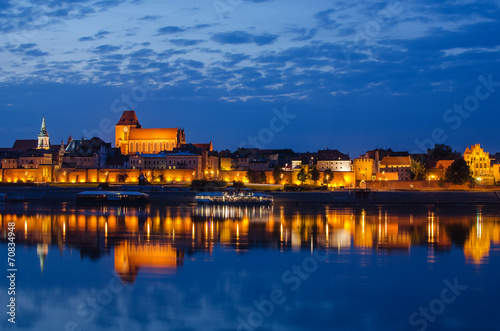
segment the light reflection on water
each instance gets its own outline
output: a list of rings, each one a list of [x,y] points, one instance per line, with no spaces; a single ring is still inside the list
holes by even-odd
[[[80,208],[70,204],[41,206],[22,204],[4,206],[0,218],[5,243],[7,222],[16,222],[17,247],[22,256],[37,256],[40,277],[34,279],[38,291],[44,289],[43,277],[66,277],[70,272],[47,269],[54,268],[64,270],[64,261],[70,253],[73,267],[83,274],[88,271],[87,258],[102,269],[110,268],[129,289],[149,288],[153,284],[161,288],[167,283],[155,284],[162,278],[189,292],[190,284],[184,284],[184,278],[197,279],[192,286],[200,286],[204,296],[209,289],[197,283],[204,273],[227,259],[228,264],[217,268],[226,279],[224,295],[234,295],[232,305],[249,306],[256,297],[240,297],[254,293],[257,297],[266,291],[247,290],[240,280],[252,274],[264,282],[279,282],[283,269],[283,260],[289,262],[298,253],[300,257],[311,256],[318,250],[325,250],[330,253],[322,277],[326,279],[356,279],[353,290],[373,290],[374,268],[388,269],[386,278],[393,280],[399,263],[427,272],[434,272],[446,265],[453,278],[457,266],[471,265],[481,277],[490,277],[476,268],[489,264],[492,257],[497,272],[500,241],[500,219],[498,209],[493,207],[462,207],[458,208],[412,207],[398,208],[394,207],[338,208],[331,206],[299,207],[279,206],[270,207],[186,206],[150,206],[142,208],[110,207]],[[296,317],[279,317],[275,318],[282,323],[267,328],[289,328],[292,324],[301,329],[304,322],[293,322]],[[379,316],[373,323],[373,329],[386,328],[392,323]],[[91,280],[75,281],[72,286],[78,289],[89,285]],[[239,269],[240,274],[232,274],[232,262],[245,264]],[[311,306],[309,294],[303,292],[301,305]],[[407,325],[407,316],[400,316],[399,327],[414,329]],[[61,257],[61,262],[46,263],[58,251]],[[316,316],[318,324],[310,324],[310,328],[320,329],[326,325]],[[471,278],[475,288],[484,290],[487,286]],[[228,300],[219,293],[217,297],[208,297],[214,302]],[[236,329],[235,318],[223,327],[230,329]],[[410,311],[425,303],[417,301],[414,306],[406,307]],[[238,307],[226,308],[225,313],[236,308],[236,313],[246,310]],[[333,305],[328,298],[323,298],[322,305]],[[267,264],[261,266],[255,258],[265,259]],[[319,286],[332,289],[334,285],[318,283]],[[74,263],[74,253],[83,260]],[[207,329],[219,329],[208,322]],[[354,323],[352,329],[365,329]],[[444,278],[433,276],[439,284]],[[99,325],[96,329],[114,329]],[[87,329],[94,329],[94,324],[89,324]],[[148,296],[147,301],[158,304]],[[185,322],[176,328],[183,329]],[[307,290],[317,291],[316,286]],[[356,306],[356,302],[344,304]],[[175,314],[169,319],[176,320]],[[25,328],[33,327],[28,323]]]
[[[142,266],[154,269],[165,265],[164,272],[170,273],[182,264],[184,252],[211,251],[216,245],[239,252],[262,247],[280,251],[298,251],[318,248],[339,250],[369,250],[376,253],[396,251],[409,252],[412,246],[428,246],[427,262],[432,263],[436,262],[438,252],[450,250],[453,243],[462,248],[467,262],[478,264],[487,262],[491,247],[500,244],[500,231],[499,216],[493,213],[483,216],[483,207],[475,207],[473,216],[450,210],[441,211],[425,207],[408,210],[383,207],[375,207],[368,211],[362,208],[333,208],[329,206],[310,208],[255,206],[225,206],[221,205],[185,206],[150,206],[142,208],[112,207],[98,207],[82,209],[72,205],[30,208],[26,204],[9,207],[0,215],[0,221],[5,232],[7,222],[16,222],[17,240],[30,245],[36,244],[39,252],[46,252],[49,245],[55,245],[62,250],[68,247],[82,247],[82,255],[89,254],[93,257],[114,252],[116,271],[128,279],[135,276]]]

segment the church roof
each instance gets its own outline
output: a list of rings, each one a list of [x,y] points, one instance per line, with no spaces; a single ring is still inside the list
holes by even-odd
[[[13,151],[18,151],[23,152],[27,150],[33,149],[37,149],[38,145],[38,140],[36,139],[16,139],[15,143],[11,149]],[[50,144],[50,150],[57,149],[61,146],[58,145],[54,145]]]
[[[45,121],[45,117],[43,116],[42,122],[41,129],[39,133],[39,137],[49,137],[48,133],[47,133]]]
[[[125,125],[136,126],[137,128],[141,128],[141,125],[140,125],[137,117],[135,111],[131,110],[127,111],[124,111],[120,119],[116,125]]]
[[[142,129],[130,130],[129,140],[152,140],[177,139],[177,135],[178,129],[176,128],[158,128],[156,129]]]
[[[29,149],[36,149],[38,145],[38,140],[36,139],[26,139],[22,140],[16,139],[16,140],[12,148],[13,151],[25,151]]]

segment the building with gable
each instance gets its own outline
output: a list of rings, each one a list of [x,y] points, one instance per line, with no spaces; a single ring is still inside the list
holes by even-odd
[[[171,151],[175,148],[179,148],[183,144],[185,144],[185,137],[184,130],[180,128],[158,128],[146,129],[141,126],[134,110],[124,111],[119,121],[115,126],[115,146],[120,149],[122,154],[149,153],[158,153],[162,151]]]

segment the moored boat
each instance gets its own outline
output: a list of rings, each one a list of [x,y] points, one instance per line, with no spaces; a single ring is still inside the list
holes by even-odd
[[[149,195],[141,192],[119,191],[85,191],[77,194],[76,198],[78,203],[85,204],[104,204],[139,205],[144,205],[149,203]]]
[[[195,198],[196,202],[202,204],[261,204],[259,205],[272,204],[273,202],[273,196],[257,192],[247,190],[235,191],[228,191],[230,190],[222,192],[202,192],[196,195]]]

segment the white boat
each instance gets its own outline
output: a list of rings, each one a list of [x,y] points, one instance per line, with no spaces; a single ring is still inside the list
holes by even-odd
[[[244,189],[239,191],[233,190],[229,190],[222,192],[202,192],[196,195],[195,198],[196,202],[202,204],[263,204],[261,205],[273,203],[273,197],[269,195]]]

